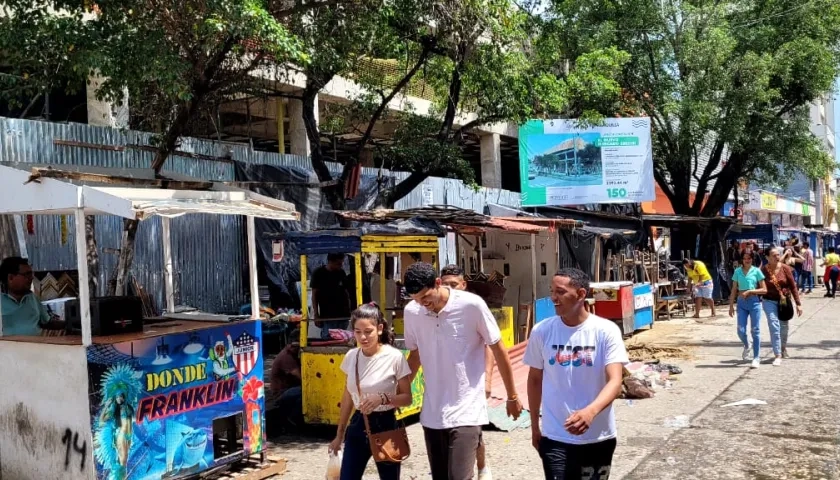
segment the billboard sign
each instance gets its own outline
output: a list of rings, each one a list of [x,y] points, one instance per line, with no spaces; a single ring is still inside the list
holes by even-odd
[[[576,205],[598,203],[623,203],[649,201],[655,201],[650,118],[609,118],[600,126],[580,128],[575,120],[531,120],[519,129],[520,173],[523,206]]]

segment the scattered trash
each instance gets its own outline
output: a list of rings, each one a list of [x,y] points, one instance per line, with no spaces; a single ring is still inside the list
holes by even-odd
[[[668,428],[673,428],[677,429],[684,428],[688,428],[690,425],[690,417],[686,415],[678,415],[680,416],[671,417],[664,419],[664,426]]]
[[[670,380],[666,380],[665,383],[665,389],[671,389],[672,387],[672,382]]]
[[[668,465],[672,466],[676,464],[677,463],[674,457],[667,457],[666,462]]]
[[[653,371],[664,372],[673,375],[678,375],[683,373],[681,368],[672,364],[658,363],[659,364],[650,365],[650,367]]]
[[[625,403],[627,406],[632,407],[634,406],[634,404],[633,400],[628,399]]]
[[[721,406],[723,407],[741,406],[754,405],[767,405],[766,401],[749,398],[741,401],[730,403]]]
[[[623,398],[630,399],[639,399],[652,398],[655,394],[653,390],[642,380],[632,376],[624,379],[622,386],[622,392]]]

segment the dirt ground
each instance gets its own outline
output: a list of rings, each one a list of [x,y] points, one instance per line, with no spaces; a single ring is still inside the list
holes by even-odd
[[[655,398],[644,400],[617,400],[615,404],[619,435],[619,444],[615,455],[611,479],[635,479],[790,478],[839,478],[835,476],[757,476],[761,466],[746,465],[739,471],[728,466],[726,439],[734,438],[726,414],[746,412],[749,407],[737,407],[743,410],[718,411],[714,406],[723,399],[735,401],[743,394],[768,399],[774,383],[783,383],[785,374],[798,367],[797,375],[807,375],[804,358],[789,361],[779,369],[765,364],[760,370],[750,370],[740,359],[741,347],[736,335],[735,320],[723,314],[710,319],[708,310],[704,310],[702,319],[682,318],[656,322],[653,329],[640,332],[626,341],[631,356],[657,357],[684,370],[669,389],[659,388]],[[531,446],[529,429],[511,431],[485,431],[489,463],[495,479],[542,478],[539,457]],[[310,430],[301,435],[273,437],[271,452],[289,460],[288,471],[283,478],[295,480],[323,480],[327,458],[327,444],[334,434],[334,429]],[[805,301],[806,316],[791,321],[792,348],[799,337],[805,339],[810,335],[826,336],[825,325],[833,317],[828,299],[809,299]],[[414,424],[408,428],[414,455],[404,464],[402,478],[417,480],[430,478],[420,425]],[[833,342],[830,351],[820,350],[818,355],[805,355],[805,348],[816,343],[805,343],[801,355],[815,362],[825,362],[824,358],[832,359],[831,371],[840,376],[837,362],[840,342]],[[698,449],[707,448],[710,455],[717,455],[721,471],[697,475],[703,452]],[[757,391],[730,393],[749,379],[758,379]],[[809,448],[829,448],[823,443],[809,444],[806,440],[797,452],[804,457]],[[764,322],[762,329],[764,356],[769,353],[767,326]],[[372,463],[364,479],[378,479]],[[739,441],[754,441],[753,437],[745,434]],[[704,425],[705,431],[696,431],[695,422]],[[840,395],[835,395],[832,404],[840,404]],[[837,418],[840,408],[835,407],[831,415]],[[836,455],[836,437],[830,452]],[[800,378],[798,383],[809,384],[808,378]],[[787,422],[793,425],[796,419],[788,417]],[[693,437],[679,440],[690,433]],[[832,388],[840,388],[838,380]],[[818,328],[820,333],[808,333]],[[836,431],[838,421],[831,428]]]

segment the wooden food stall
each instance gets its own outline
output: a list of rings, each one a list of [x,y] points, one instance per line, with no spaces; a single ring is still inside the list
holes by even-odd
[[[26,171],[0,165],[0,187],[4,193],[0,214],[25,215],[73,215],[75,219],[75,244],[78,267],[78,325],[69,314],[64,336],[3,336],[0,317],[0,358],[6,366],[0,374],[4,394],[0,396],[0,479],[174,479],[194,476],[264,452],[265,444],[263,369],[261,350],[261,323],[253,319],[233,322],[223,315],[199,314],[149,321],[135,311],[131,297],[90,297],[85,215],[111,215],[127,219],[145,220],[153,216],[161,216],[163,236],[161,240],[167,311],[174,312],[175,298],[170,218],[186,214],[246,215],[252,312],[259,312],[254,217],[296,221],[299,217],[291,204],[241,190],[199,181],[167,181],[41,170]]]
[[[335,253],[342,253],[353,257],[355,277],[355,305],[363,304],[362,256],[366,254],[377,255],[379,260],[379,274],[382,279],[386,278],[386,257],[390,255],[413,254],[425,254],[436,264],[438,253],[438,239],[437,235],[395,234],[365,234],[360,229],[346,229],[287,233],[284,240],[295,245],[300,255],[302,316],[301,327],[301,362],[303,414],[306,424],[316,424],[337,425],[340,411],[340,402],[345,386],[345,375],[340,369],[341,360],[351,347],[349,341],[312,339],[309,333],[311,325],[309,300],[310,296],[308,256]],[[398,410],[398,419],[418,413],[422,405],[423,381],[422,370],[412,384],[413,403],[409,406]],[[394,322],[393,310],[387,310],[386,281],[379,281],[378,303],[389,320]],[[408,354],[403,342],[401,332],[397,332],[397,347]]]

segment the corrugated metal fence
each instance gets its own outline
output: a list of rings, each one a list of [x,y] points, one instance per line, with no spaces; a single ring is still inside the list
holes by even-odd
[[[177,302],[212,312],[235,312],[246,300],[247,265],[243,219],[233,216],[192,215],[172,219],[173,254]],[[0,117],[0,162],[88,166],[111,168],[147,169],[154,154],[131,146],[148,146],[152,137],[149,133],[76,124],[63,124],[4,118]],[[483,188],[476,192],[456,180],[431,178],[397,203],[396,208],[404,209],[433,204],[445,204],[482,212],[489,202],[516,207],[520,205],[518,192]],[[76,269],[73,220],[64,222],[57,216],[35,216],[34,234],[25,234],[28,255],[37,270]],[[161,223],[157,217],[141,223],[138,229],[133,274],[144,288],[152,294],[159,309],[163,302]],[[248,163],[298,167],[308,171],[312,168],[307,157],[251,151],[247,145],[215,142],[185,137],[179,146],[180,151],[216,157],[226,157]],[[168,171],[201,179],[220,181],[234,181],[234,168],[231,162],[172,156],[165,165]],[[103,249],[119,249],[123,221],[113,217],[97,217],[96,224],[101,267],[99,281],[103,287],[113,271],[117,259],[115,254],[102,253]],[[67,145],[68,141],[119,148],[95,148]],[[383,171],[397,180],[407,177],[407,173]],[[341,164],[329,164],[334,173],[340,172]],[[377,175],[378,169],[365,169],[364,174]]]

